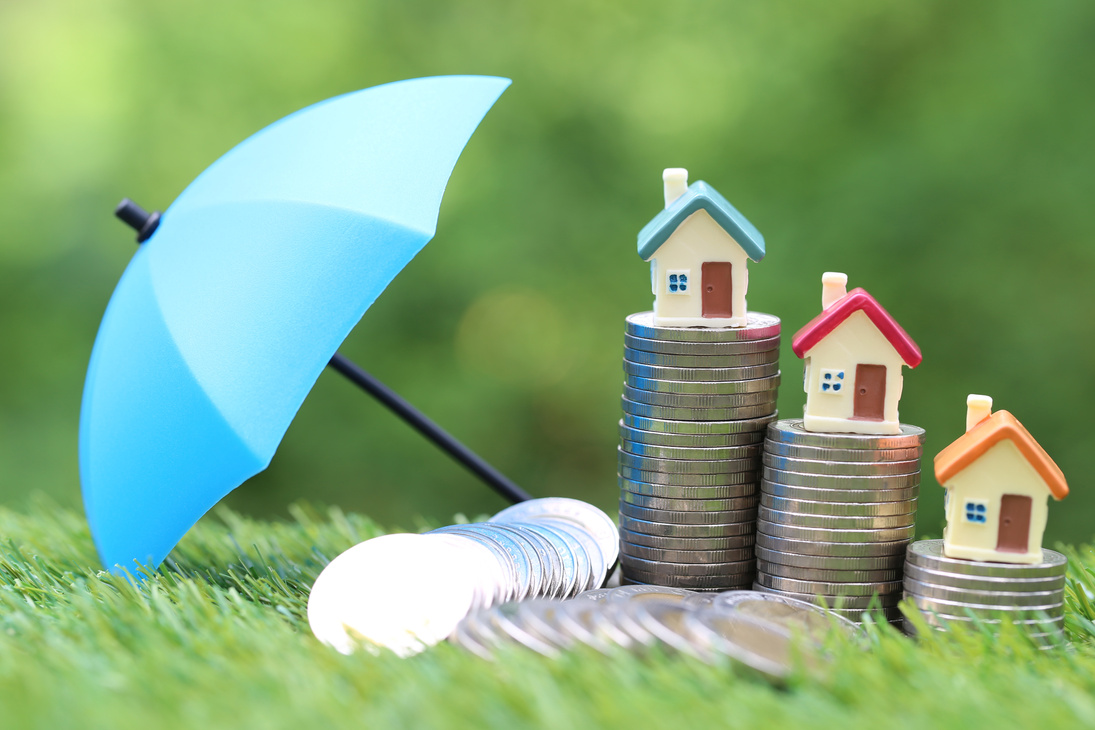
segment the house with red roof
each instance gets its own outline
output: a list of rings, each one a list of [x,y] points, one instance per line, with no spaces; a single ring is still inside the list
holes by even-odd
[[[919,347],[881,305],[862,288],[846,291],[847,277],[844,273],[826,272],[823,276],[822,312],[798,332],[792,340],[792,348],[797,356],[804,359],[804,388],[807,398],[804,414],[804,429],[817,432],[846,432],[868,434],[895,434],[900,432],[898,407],[903,385],[903,365],[913,368],[920,364],[922,357]]]
[[[1042,562],[1042,539],[1047,519],[1049,496],[1059,501],[1068,495],[1069,489],[1061,470],[1016,418],[1007,411],[991,412],[992,398],[971,394],[967,400],[966,432],[937,455],[934,461],[936,478],[945,489],[946,522],[943,551],[947,557],[984,561],[1032,564]]]
[[[663,171],[664,208],[638,233],[638,255],[651,265],[654,323],[659,326],[684,327],[743,327],[747,325],[746,295],[748,286],[748,260],[759,261],[766,255],[764,237],[742,214],[712,187],[700,180],[688,186],[688,172],[682,168],[669,168]]]

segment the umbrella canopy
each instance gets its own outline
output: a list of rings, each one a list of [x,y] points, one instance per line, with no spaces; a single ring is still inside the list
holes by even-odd
[[[434,234],[442,195],[456,160],[480,121],[510,82],[495,77],[453,76],[402,81],[340,96],[296,112],[243,141],[196,178],[163,215],[158,227],[130,262],[111,299],[99,329],[86,378],[80,422],[80,473],[86,512],[102,563],[110,569],[161,562],[187,530],[222,497],[268,465],[296,412],[335,351],[374,300]]]

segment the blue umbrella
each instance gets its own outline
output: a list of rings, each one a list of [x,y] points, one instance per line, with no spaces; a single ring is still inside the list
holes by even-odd
[[[139,228],[140,246],[117,286],[102,320],[87,372],[80,422],[80,473],[87,516],[103,565],[113,568],[161,562],[190,527],[223,496],[268,465],[296,412],[328,362],[396,409],[407,404],[336,353],[337,348],[380,293],[433,236],[444,188],[464,145],[510,80],[490,77],[454,76],[396,82],[336,97],[290,115],[241,142],[197,178],[161,216],[123,205],[118,214]],[[401,413],[428,431],[433,424],[412,409]]]

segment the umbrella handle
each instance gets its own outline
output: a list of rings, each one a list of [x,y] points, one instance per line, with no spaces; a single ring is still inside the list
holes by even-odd
[[[419,411],[395,392],[344,356],[336,352],[329,362],[330,366],[371,395],[440,448],[449,454],[501,495],[514,503],[530,500],[531,496]],[[126,197],[116,206],[115,215],[137,231],[137,242],[142,243],[154,233],[159,223],[161,213],[157,211],[150,213]]]
[[[501,495],[514,503],[530,500],[531,496],[392,390],[340,353],[335,352],[328,365],[371,395],[440,448],[449,454]]]

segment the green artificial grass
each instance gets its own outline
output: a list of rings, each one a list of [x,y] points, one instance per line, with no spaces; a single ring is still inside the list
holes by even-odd
[[[1070,550],[1068,647],[1044,653],[1016,633],[997,639],[973,633],[911,641],[888,626],[870,627],[867,646],[839,645],[821,673],[799,672],[784,690],[722,666],[661,654],[639,657],[576,651],[554,661],[515,648],[489,663],[446,644],[404,661],[389,655],[342,656],[313,640],[304,613],[309,585],[330,557],[381,530],[365,517],[297,506],[289,523],[260,522],[222,510],[191,531],[163,568],[137,584],[99,571],[83,515],[42,503],[27,512],[0,511],[0,727],[203,728],[387,728],[391,727],[558,728],[732,727],[749,728],[1026,728],[1095,727],[1095,610],[1089,597],[1095,587],[1095,556],[1090,549]]]

